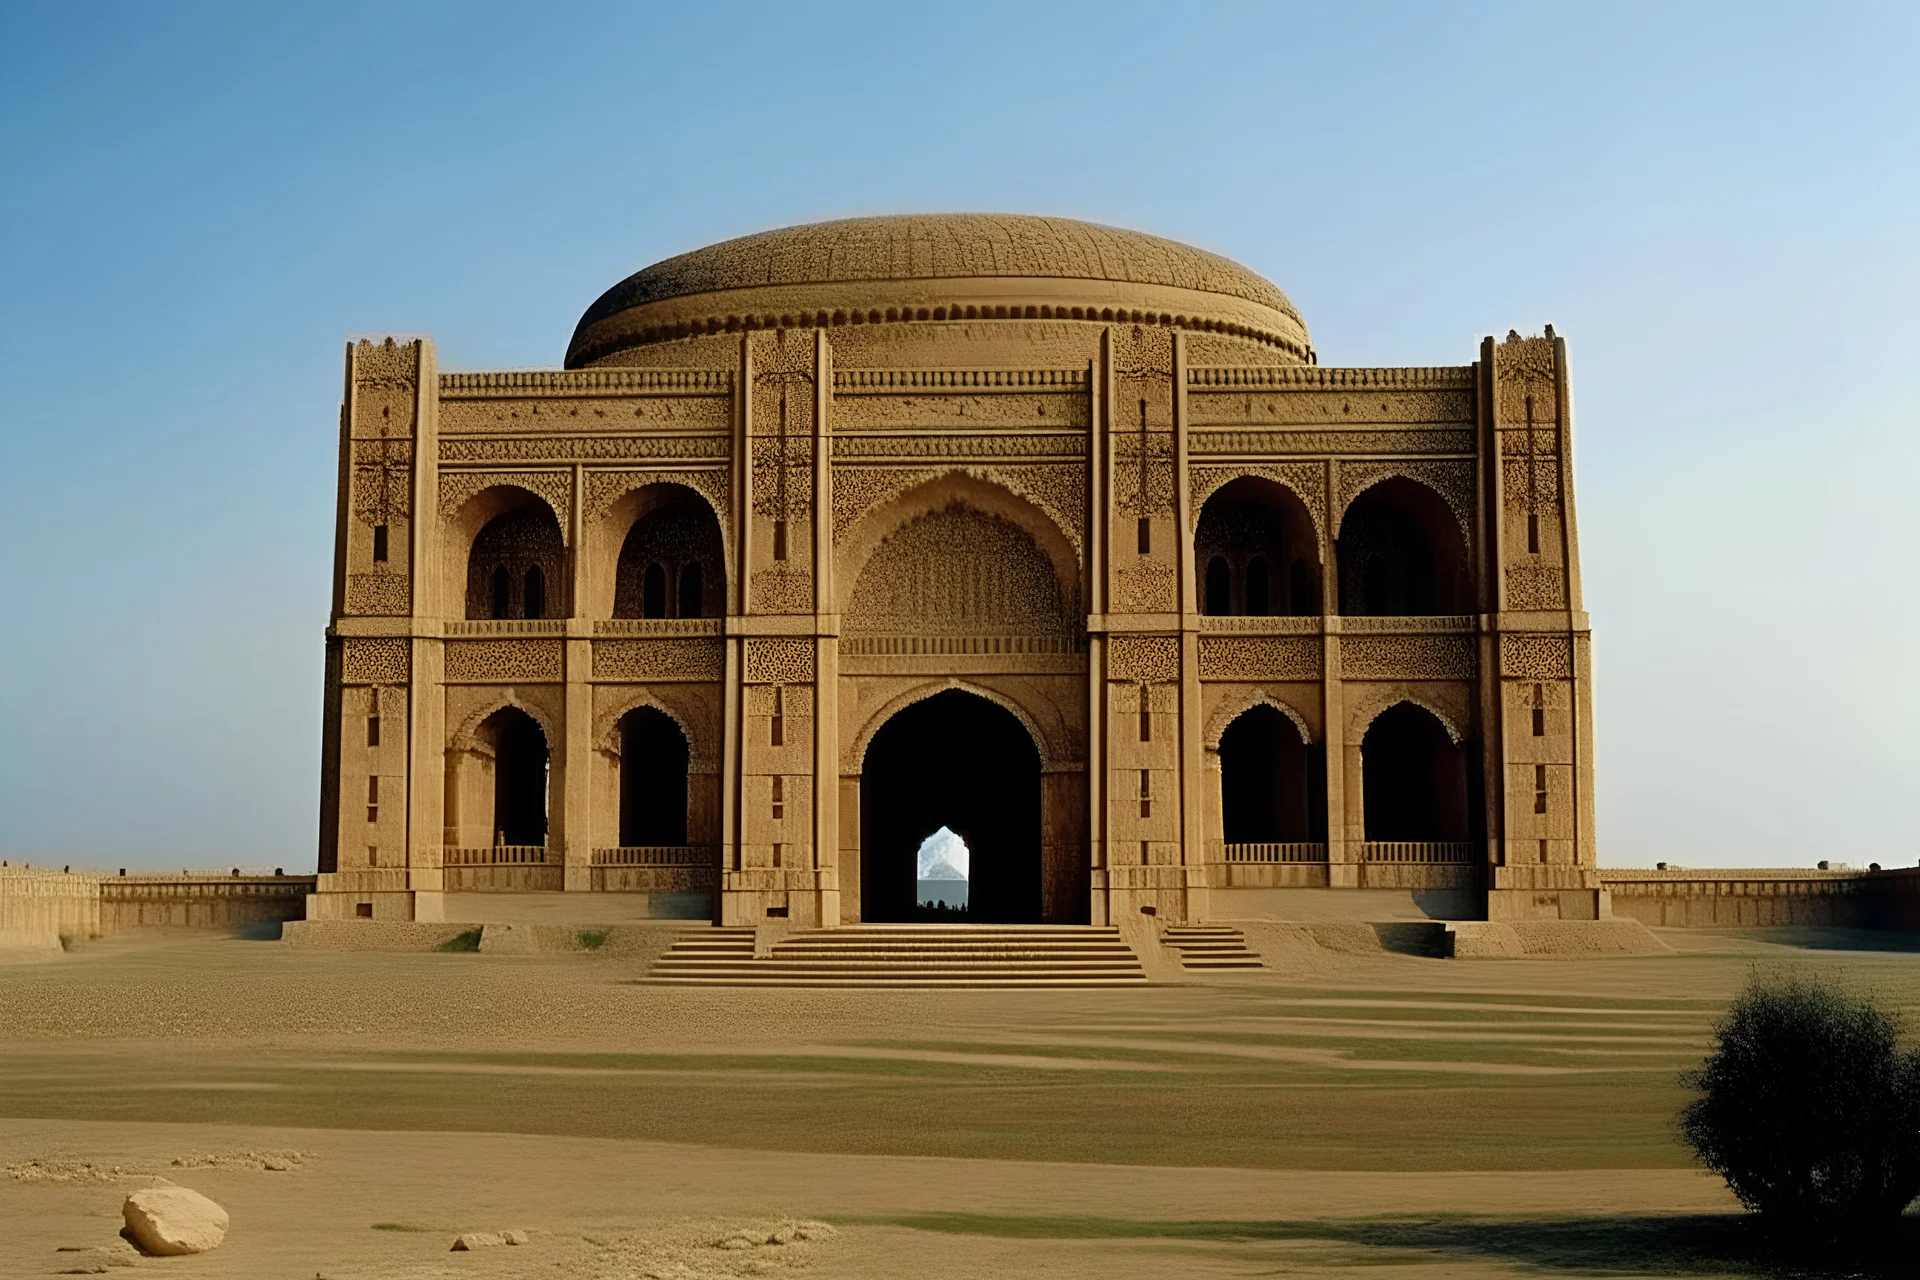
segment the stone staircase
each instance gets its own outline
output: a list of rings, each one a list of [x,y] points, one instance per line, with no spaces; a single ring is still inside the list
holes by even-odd
[[[1142,963],[1114,927],[880,924],[861,924],[793,933],[777,942],[766,957],[755,957],[752,927],[720,927],[684,937],[658,959],[645,980],[650,983],[678,985],[1003,988],[1137,986],[1148,983]]]
[[[1249,949],[1240,929],[1222,925],[1168,925],[1162,930],[1161,941],[1176,953],[1184,969],[1193,970],[1260,970],[1266,967],[1260,956]]]

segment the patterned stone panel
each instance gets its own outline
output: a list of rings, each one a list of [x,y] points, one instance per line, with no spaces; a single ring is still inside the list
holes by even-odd
[[[405,439],[353,440],[351,448],[353,463],[352,501],[354,514],[366,524],[391,524],[411,514],[411,467],[413,455],[412,441]]]
[[[836,466],[833,476],[834,534],[837,543],[868,512],[896,499],[918,485],[939,475],[940,471],[930,468],[907,468],[887,466]]]
[[[1506,569],[1507,607],[1513,610],[1557,610],[1567,608],[1566,581],[1564,571],[1554,567],[1526,565],[1512,565]]]
[[[980,430],[1087,426],[1089,402],[1083,388],[1078,392],[1003,391],[980,393],[846,394],[835,391],[833,425],[834,433],[936,428]],[[842,375],[835,373],[836,388]]]
[[[1526,402],[1530,396],[1533,403],[1532,419],[1536,424],[1551,425],[1557,422],[1557,405],[1553,340],[1546,338],[1521,338],[1511,335],[1495,347],[1495,384],[1496,412],[1502,426],[1524,426],[1528,419]]]
[[[1341,645],[1342,675],[1349,679],[1467,679],[1475,675],[1477,667],[1475,639],[1468,635],[1380,635],[1344,637]]]
[[[350,684],[402,684],[408,682],[410,671],[411,642],[403,638],[344,639],[342,657],[342,682]]]
[[[1321,525],[1326,493],[1326,470],[1324,464],[1307,462],[1267,463],[1220,467],[1192,467],[1189,475],[1192,522],[1197,526],[1204,503],[1217,490],[1235,479],[1250,476],[1268,479],[1289,489],[1301,500],[1313,522],[1317,534],[1324,540],[1326,535]]]
[[[1113,499],[1117,512],[1135,518],[1172,512],[1174,502],[1174,447],[1172,434],[1152,430],[1144,435],[1137,430],[1115,430],[1113,440]]]
[[[593,646],[593,671],[597,680],[717,680],[723,677],[725,669],[725,641],[717,638],[595,640]]]
[[[812,682],[815,672],[815,645],[811,639],[786,637],[748,639],[746,651],[746,681],[751,684],[802,684]]]
[[[1508,507],[1525,509],[1530,501],[1557,504],[1560,497],[1560,473],[1558,459],[1554,457],[1535,457],[1531,459],[1522,456],[1503,458],[1503,488]]]
[[[1475,448],[1472,430],[1450,429],[1387,429],[1366,431],[1293,430],[1262,432],[1208,430],[1195,432],[1191,447],[1196,457],[1225,454],[1248,455],[1290,455],[1447,454],[1471,453]]]
[[[1000,635],[1067,632],[1072,615],[1053,565],[1025,528],[957,502],[907,522],[881,542],[859,574],[847,606],[848,633]]]
[[[552,509],[564,537],[571,523],[572,477],[569,471],[484,472],[443,472],[440,477],[439,507],[441,514],[451,516],[473,497],[486,489],[497,486],[513,486],[530,491],[545,500]]]
[[[810,437],[790,435],[757,435],[752,443],[753,473],[753,504],[756,514],[776,518],[799,519],[811,510],[813,451]]]
[[[491,640],[449,641],[445,646],[445,676],[449,682],[487,682],[491,683],[559,681],[563,678],[563,641],[556,639],[495,639]]]
[[[755,570],[751,579],[751,609],[756,613],[790,615],[812,613],[814,604],[812,575],[808,570],[780,567]]]
[[[731,400],[725,396],[655,396],[626,399],[599,398],[580,400],[534,398],[443,399],[438,415],[442,434],[501,432],[642,431],[680,430],[718,432],[730,428]]]
[[[351,432],[354,437],[411,437],[416,415],[419,347],[411,342],[396,344],[391,339],[378,344],[363,340],[352,347],[352,369],[355,409]]]
[[[1571,637],[1564,635],[1505,634],[1500,638],[1500,657],[1501,673],[1504,677],[1540,681],[1569,678],[1572,674]]]
[[[730,476],[725,467],[682,470],[638,470],[592,471],[585,473],[583,502],[585,519],[590,523],[606,515],[616,502],[628,493],[648,485],[661,483],[682,485],[701,493],[712,506],[724,530],[730,519]]]
[[[1177,681],[1180,677],[1179,658],[1179,636],[1115,635],[1108,643],[1108,679],[1132,683]]]
[[[405,574],[378,571],[370,573],[348,575],[346,587],[346,610],[348,614],[367,616],[408,616],[411,611],[410,578]]]
[[[929,435],[833,436],[832,456],[837,459],[859,459],[885,457],[970,459],[1007,457],[1016,458],[1084,457],[1088,453],[1086,436],[1078,434],[996,432],[977,435]]]
[[[1268,637],[1208,637],[1201,637],[1199,655],[1200,675],[1205,680],[1297,680],[1320,678],[1323,670],[1323,646],[1319,638],[1306,636]]]
[[[1171,612],[1178,608],[1176,575],[1172,566],[1148,562],[1142,562],[1117,570],[1115,576],[1113,607],[1118,612]]]
[[[688,435],[679,436],[627,437],[554,436],[526,438],[442,437],[440,449],[441,461],[448,463],[482,463],[505,464],[675,460],[725,460],[732,450],[728,435]]]
[[[1438,459],[1433,460],[1377,461],[1342,463],[1337,466],[1336,517],[1341,517],[1355,498],[1371,484],[1393,477],[1403,477],[1427,485],[1442,497],[1456,516],[1468,545],[1472,545],[1472,528],[1475,506],[1473,464],[1470,459]]]

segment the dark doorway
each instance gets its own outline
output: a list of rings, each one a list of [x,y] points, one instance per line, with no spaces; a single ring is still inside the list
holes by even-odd
[[[1423,616],[1460,614],[1470,610],[1470,585],[1465,546],[1457,521],[1441,498],[1425,486],[1397,476],[1369,487],[1351,504],[1343,520],[1337,546],[1341,575],[1339,598],[1341,613],[1356,616]]]
[[[688,771],[689,747],[679,725],[657,708],[641,707],[630,712],[621,720],[620,795],[620,845],[624,847],[653,846],[684,846],[687,842]]]
[[[494,839],[497,844],[520,846],[545,846],[548,832],[549,746],[538,723],[518,708],[507,707],[496,712],[484,723],[482,737],[494,748]]]
[[[944,825],[961,838],[970,852],[968,919],[976,922],[1029,923],[1041,920],[1041,780],[1039,754],[1026,728],[1009,711],[978,695],[950,689],[898,711],[874,736],[866,752],[861,789],[861,918],[869,922],[895,922],[922,918],[916,902],[917,857],[921,844]]]
[[[1470,838],[1472,808],[1467,753],[1463,745],[1454,743],[1440,720],[1425,708],[1402,702],[1376,716],[1362,740],[1365,839],[1369,841],[1463,841]]]
[[[1271,705],[1259,705],[1246,710],[1230,724],[1221,737],[1223,836],[1228,844],[1322,842],[1326,837],[1324,749],[1304,742],[1294,722]]]

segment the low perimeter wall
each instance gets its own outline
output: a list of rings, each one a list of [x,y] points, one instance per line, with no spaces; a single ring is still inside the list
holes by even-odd
[[[239,929],[254,925],[304,919],[306,896],[314,890],[314,876],[249,876],[135,875],[102,877],[98,881],[99,931],[102,935],[144,928]]]
[[[1920,928],[1920,867],[1889,871],[1770,869],[1733,869],[1601,870],[1602,882],[1611,899],[1612,915],[1664,927],[1741,927],[1798,925],[1893,929]]]
[[[13,867],[0,867],[0,950],[60,950],[64,939],[83,940],[100,934],[100,902],[96,877]]]

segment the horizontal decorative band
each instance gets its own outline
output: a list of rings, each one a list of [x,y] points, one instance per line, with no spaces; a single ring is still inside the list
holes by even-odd
[[[594,621],[594,634],[601,636],[718,636],[724,634],[724,620],[719,618],[699,618],[669,619],[656,618],[652,619],[615,619]]]
[[[568,625],[565,619],[500,619],[490,620],[446,621],[442,633],[447,636],[509,636],[564,635]]]
[[[729,394],[735,377],[731,369],[624,369],[484,371],[440,374],[439,387],[442,398],[622,395],[653,393]]]
[[[985,636],[944,636],[920,634],[916,635],[849,635],[840,637],[839,652],[843,655],[873,656],[957,654],[1010,654],[1075,653],[1079,642],[1075,636],[1038,634]]]
[[[717,865],[719,848],[716,844],[696,846],[609,847],[593,849],[592,866],[606,866],[704,867]]]
[[[1381,842],[1369,841],[1362,844],[1362,860],[1369,863],[1434,864],[1472,864],[1479,861],[1479,846],[1471,841],[1447,842],[1404,841]]]
[[[1471,387],[1474,383],[1474,366],[1382,368],[1344,368],[1313,365],[1283,366],[1230,366],[1189,368],[1187,385],[1194,387],[1232,389],[1293,389],[1372,388],[1428,389]]]
[[[1088,380],[1088,370],[1068,368],[1030,370],[1010,369],[940,370],[836,370],[832,378],[835,391],[865,391],[884,392],[923,389],[992,389],[1029,390],[1039,388],[1068,390],[1085,388]]]

